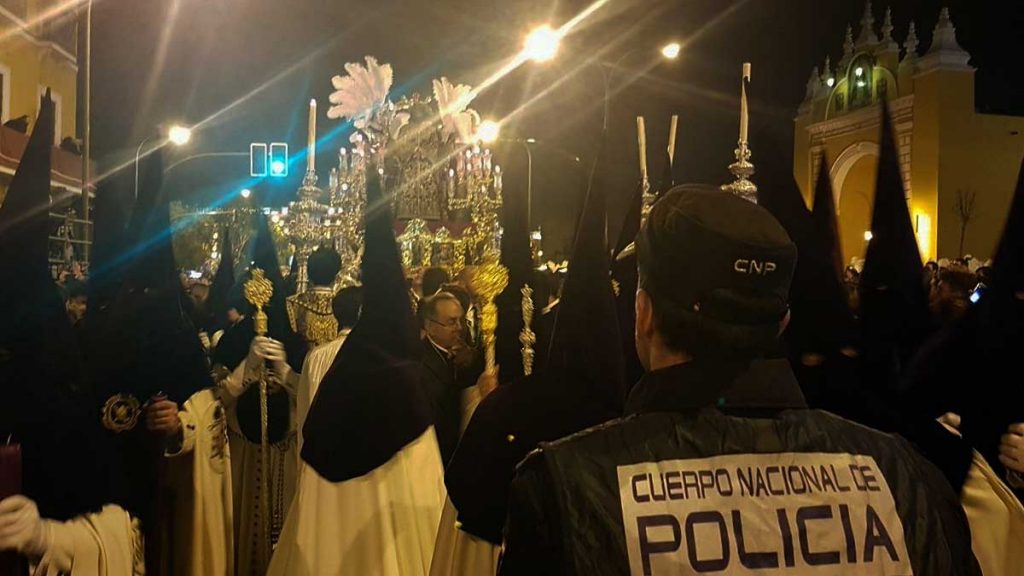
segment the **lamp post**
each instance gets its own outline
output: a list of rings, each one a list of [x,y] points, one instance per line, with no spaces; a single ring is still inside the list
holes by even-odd
[[[553,29],[548,25],[543,25],[534,29],[525,37],[521,54],[524,59],[529,59],[539,63],[551,60],[556,56],[564,33]],[[595,62],[601,66],[604,85],[604,93],[603,128],[607,131],[611,94],[611,84],[615,69],[623,62],[626,57],[636,52],[637,48],[632,48],[622,53],[613,62]],[[676,60],[680,54],[682,46],[679,42],[671,41],[660,48],[660,56],[667,60]]]
[[[87,0],[85,12],[85,18],[83,50],[83,113],[82,140],[83,144],[82,155],[82,197],[83,219],[85,223],[85,235],[84,253],[86,262],[91,262],[91,241],[93,234],[91,223],[90,213],[91,154],[91,52],[93,0]]]
[[[611,96],[611,85],[615,72],[625,59],[638,51],[638,48],[632,48],[620,54],[613,62],[598,62],[602,69],[604,82],[604,97],[603,128],[607,131]],[[682,47],[679,43],[673,41],[663,46],[660,50],[660,56],[666,60],[673,60],[677,59],[681,51]]]
[[[536,139],[532,138],[503,138],[498,140],[504,142],[517,143],[522,145],[527,155],[528,164],[527,167],[527,219],[528,227],[532,232],[532,145],[538,145],[545,146],[558,153],[567,157],[578,163],[580,162],[580,157],[575,155],[564,149]]]
[[[172,125],[168,131],[167,141],[179,147],[188,143],[191,139],[191,130],[186,127],[178,125]],[[134,164],[134,195],[136,200],[138,199],[139,179],[139,168],[141,156],[141,152],[144,146],[158,134],[151,134],[141,141],[137,149]]]
[[[211,152],[207,153],[194,154],[181,159],[171,164],[164,169],[165,174],[169,173],[174,168],[190,161],[203,158],[220,157],[248,157],[250,153],[242,152]]]

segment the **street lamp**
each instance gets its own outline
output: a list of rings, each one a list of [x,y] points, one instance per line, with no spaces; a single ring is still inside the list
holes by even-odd
[[[492,120],[485,120],[479,125],[476,136],[481,142],[489,144],[495,142],[498,138],[500,134],[500,124]]]
[[[178,147],[185,145],[191,140],[191,130],[184,126],[175,124],[170,127],[167,132],[167,141]],[[135,171],[134,194],[136,201],[138,197],[139,177],[139,167],[142,149],[156,134],[152,134],[144,139],[137,148],[135,159]]]
[[[523,56],[536,62],[541,62],[548,61],[554,58],[557,53],[561,39],[561,34],[555,30],[549,25],[545,24],[536,28],[529,33],[525,39],[523,50]]]
[[[603,126],[607,131],[611,94],[611,85],[613,76],[615,71],[627,57],[635,52],[638,48],[634,48],[625,51],[611,63],[605,62],[600,62],[603,71],[604,87],[604,122]],[[663,46],[660,51],[661,56],[667,60],[673,60],[677,59],[681,51],[681,45],[677,42],[673,41]]]
[[[532,147],[535,145],[544,145],[563,156],[571,159],[579,164],[581,158],[561,148],[555,147],[548,143],[540,142],[532,137],[523,139],[519,138],[503,138],[499,140],[504,142],[517,143],[522,145],[527,155],[528,164],[527,167],[527,220],[528,228],[532,230],[532,188],[533,172]]]
[[[671,42],[663,47],[661,51],[662,55],[666,58],[672,60],[676,59],[679,55],[681,50],[681,45],[677,42]]]
[[[179,125],[170,126],[168,133],[168,140],[177,146],[181,146],[187,144],[191,139],[191,131],[189,128]]]

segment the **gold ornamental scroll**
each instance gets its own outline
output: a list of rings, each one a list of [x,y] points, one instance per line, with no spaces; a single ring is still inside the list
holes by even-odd
[[[521,289],[522,298],[521,302],[523,322],[523,328],[520,334],[519,339],[522,346],[523,369],[523,373],[526,377],[532,374],[535,354],[533,347],[536,342],[536,336],[531,327],[534,311],[534,307],[532,297],[533,291],[529,284],[524,284]]]
[[[488,374],[494,374],[496,370],[495,351],[495,334],[498,323],[498,312],[493,300],[505,289],[509,281],[509,270],[493,258],[489,258],[487,262],[478,267],[471,280],[472,287],[483,303],[483,308],[481,312],[481,329],[482,341],[485,348],[485,369]]]
[[[264,518],[263,526],[267,557],[260,560],[265,566],[269,561],[269,552],[273,547],[269,508],[269,472],[270,468],[268,426],[268,383],[265,366],[261,365],[255,369],[259,379],[260,419],[261,431],[260,501],[262,506],[261,514]],[[263,309],[270,301],[273,294],[273,285],[265,276],[265,272],[259,268],[252,268],[250,279],[243,284],[244,295],[248,302],[256,308],[253,318],[256,336],[265,336],[268,331],[268,318]]]

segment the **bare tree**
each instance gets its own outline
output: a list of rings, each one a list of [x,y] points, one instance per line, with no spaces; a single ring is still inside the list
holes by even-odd
[[[964,256],[964,245],[967,227],[976,215],[976,192],[968,189],[958,189],[957,194],[955,208],[960,224],[959,254],[960,258]]]

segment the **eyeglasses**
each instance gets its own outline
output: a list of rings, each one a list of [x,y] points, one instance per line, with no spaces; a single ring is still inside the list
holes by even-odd
[[[462,327],[464,322],[462,318],[456,318],[450,321],[446,322],[441,322],[433,318],[428,318],[429,321],[448,329],[457,329]]]

